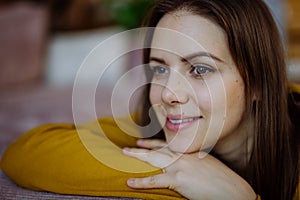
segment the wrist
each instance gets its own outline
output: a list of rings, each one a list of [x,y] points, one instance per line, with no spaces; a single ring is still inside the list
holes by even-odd
[[[232,181],[233,185],[233,198],[230,199],[236,199],[255,200],[260,199],[248,182],[241,177],[237,175],[239,179],[239,181],[237,182]]]

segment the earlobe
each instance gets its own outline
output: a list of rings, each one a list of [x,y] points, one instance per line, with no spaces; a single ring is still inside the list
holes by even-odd
[[[252,91],[251,94],[252,97],[251,100],[253,102],[258,100],[258,95],[256,94],[260,94],[256,92],[260,90],[255,89],[257,90]]]
[[[254,107],[255,106],[256,106],[258,99],[258,98],[256,94],[256,93],[255,91],[252,95],[251,101]]]

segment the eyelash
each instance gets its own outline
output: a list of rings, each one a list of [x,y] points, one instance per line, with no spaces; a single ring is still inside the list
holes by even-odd
[[[190,70],[189,73],[196,78],[203,78],[201,77],[205,76],[210,73],[216,71],[210,67],[206,66],[202,64],[194,64],[196,65],[192,65]],[[165,66],[160,65],[151,67],[154,77],[155,76],[161,76],[168,75],[169,73],[169,68]]]
[[[168,73],[169,73],[169,69],[168,68],[164,66],[159,65],[157,66],[151,67],[151,69],[154,75],[159,76],[157,75],[162,75]]]
[[[210,67],[206,66],[202,64],[195,64],[197,65],[192,65],[191,68],[190,72],[193,76],[197,77],[201,77],[205,76],[209,73],[216,71]],[[198,72],[201,70],[203,72]]]

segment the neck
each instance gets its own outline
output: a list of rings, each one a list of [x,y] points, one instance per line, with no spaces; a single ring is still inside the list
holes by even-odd
[[[226,164],[231,168],[237,172],[242,174],[244,170],[248,163],[249,162],[253,146],[253,137],[254,133],[253,128],[253,124],[252,120],[243,120],[244,122],[240,124],[238,128],[231,134],[219,140],[215,146],[213,150],[213,153]]]

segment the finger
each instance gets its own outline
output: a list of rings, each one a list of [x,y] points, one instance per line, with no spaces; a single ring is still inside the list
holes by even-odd
[[[137,189],[143,189],[160,188],[166,188],[170,189],[175,190],[176,188],[173,182],[171,177],[166,174],[160,174],[156,175],[142,178],[132,178],[127,181],[128,186]]]
[[[137,141],[137,145],[140,147],[151,149],[161,148],[167,145],[165,141],[157,139],[141,139]]]
[[[198,153],[198,158],[203,159],[210,154],[206,153],[208,152],[201,151]]]
[[[137,158],[143,161],[147,161],[148,160],[147,157],[148,157],[151,150],[139,148],[132,148],[127,147],[123,148],[123,153],[128,156],[132,157]]]
[[[156,151],[144,149],[132,148],[124,148],[123,151],[124,154],[138,159],[146,162],[156,167],[163,168],[167,167],[168,166],[174,162],[179,158],[179,155],[175,154],[172,154],[172,152],[164,150],[165,151]]]

